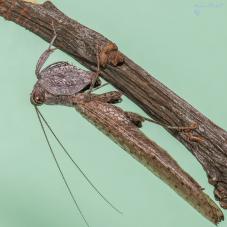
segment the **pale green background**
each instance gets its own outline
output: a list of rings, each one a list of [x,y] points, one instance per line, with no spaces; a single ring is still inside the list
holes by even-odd
[[[225,1],[180,1],[140,0],[142,1],[118,0],[113,1],[105,0],[94,1],[76,0],[54,1],[54,3],[65,13],[91,28],[95,29],[116,42],[122,51],[182,97],[188,101],[220,126],[227,129],[227,112],[226,99],[227,69],[226,65],[227,53],[227,7]],[[36,80],[34,71],[37,60],[46,47],[47,43],[21,27],[0,18],[0,95],[1,99],[0,124],[0,227],[60,227],[85,226],[68,195],[49,152],[36,117],[34,110],[29,101],[29,95]],[[60,151],[58,155],[82,209],[88,221],[92,227],[147,227],[155,226],[162,227],[209,227],[214,226],[199,214],[167,186],[75,112],[73,108],[50,106],[40,108],[59,136],[81,166],[103,193],[123,211],[124,215],[119,215],[105,204],[89,186]],[[205,189],[213,199],[212,187],[208,185],[205,173],[193,156],[179,143],[158,126],[146,124],[143,131],[169,151],[185,170],[189,172]],[[58,51],[51,58],[49,63],[59,60],[68,60],[74,64],[78,64],[62,52]],[[137,107],[125,98],[121,106],[129,110],[143,113]],[[219,226],[227,226],[227,220]]]

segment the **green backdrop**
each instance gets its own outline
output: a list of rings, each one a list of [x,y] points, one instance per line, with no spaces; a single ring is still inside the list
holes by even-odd
[[[227,107],[225,103],[226,97],[227,69],[226,65],[227,53],[227,9],[225,1],[180,1],[140,0],[142,1],[118,0],[113,1],[105,0],[90,1],[80,0],[55,0],[54,2],[63,12],[87,26],[100,32],[115,42],[123,52],[182,97],[223,128],[227,129]],[[85,226],[66,191],[44,139],[34,109],[30,104],[29,95],[36,80],[34,71],[37,60],[48,44],[36,36],[19,26],[0,18],[0,95],[1,99],[0,128],[0,227],[60,227]],[[152,226],[165,227],[209,227],[214,226],[200,215],[166,185],[85,120],[72,108],[52,106],[45,106],[40,109],[78,163],[106,196],[125,213],[120,215],[106,205],[87,183],[56,145],[56,151],[75,195],[91,227],[148,227]],[[213,198],[213,189],[207,182],[206,176],[201,166],[187,150],[161,128],[147,123],[142,130],[169,151],[185,170],[198,180],[207,193]],[[78,66],[78,63],[58,50],[50,59],[48,63],[60,60],[67,60]],[[124,97],[123,108],[143,114],[141,110]],[[219,225],[225,227],[226,221]],[[109,85],[105,90],[112,90]]]

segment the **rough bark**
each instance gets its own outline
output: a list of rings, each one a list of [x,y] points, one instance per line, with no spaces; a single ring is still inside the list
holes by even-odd
[[[120,90],[134,102],[142,108],[148,115],[164,124],[179,126],[187,126],[194,122],[198,125],[197,129],[193,131],[189,138],[185,133],[179,133],[174,130],[168,130],[171,134],[187,147],[202,165],[207,174],[209,181],[215,188],[215,196],[221,202],[222,207],[227,208],[227,132],[215,124],[197,110],[157,80],[127,57],[115,49],[109,54],[107,50],[103,55],[103,66],[101,76],[107,81]],[[0,0],[0,13],[6,20],[10,20],[26,28],[39,36],[49,42],[53,36],[52,22],[54,23],[58,36],[54,45],[74,58],[89,69],[96,70],[96,58],[97,48],[101,50],[114,44],[112,42],[100,34],[82,25],[76,21],[66,16],[60,11],[50,2],[46,2],[42,4],[35,4],[26,2],[19,0]],[[116,59],[120,56],[120,62],[124,57],[124,62],[120,65],[116,66]],[[112,59],[104,59],[110,55]],[[195,138],[203,138],[199,141]]]

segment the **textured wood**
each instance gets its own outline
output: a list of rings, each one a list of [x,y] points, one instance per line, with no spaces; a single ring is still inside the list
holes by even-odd
[[[220,128],[185,101],[154,78],[147,72],[137,65],[127,57],[123,55],[124,59],[124,63],[120,66],[115,66],[108,64],[102,71],[102,77],[120,90],[133,101],[137,104],[149,115],[156,120],[158,120],[165,124],[181,126],[187,126],[194,122],[198,123],[198,128],[193,133],[191,140],[182,133],[178,133],[175,131],[167,130],[177,139],[188,148],[202,165],[207,174],[210,183],[215,186],[215,193],[216,197],[220,202],[222,207],[227,208],[227,132]],[[28,29],[42,38],[49,42],[53,35],[51,24],[53,22],[56,28],[58,35],[55,46],[67,53],[89,69],[95,70],[96,66],[96,57],[97,47],[101,49],[113,43],[102,35],[82,25],[76,21],[68,17],[56,8],[52,3],[48,2],[41,4],[34,4],[17,0],[0,0],[0,15]],[[203,138],[203,142],[195,140],[192,140],[193,136],[199,136]],[[115,55],[122,55],[119,52],[115,51]]]

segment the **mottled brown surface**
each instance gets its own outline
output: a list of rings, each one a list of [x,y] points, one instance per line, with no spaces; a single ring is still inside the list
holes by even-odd
[[[76,100],[76,110],[78,111],[100,130],[118,144],[131,155],[145,166],[165,182],[199,212],[209,220],[216,224],[224,219],[222,212],[215,203],[211,200],[207,194],[205,194],[199,184],[179,166],[177,162],[163,149],[154,142],[144,135],[134,123],[139,121],[137,114],[134,122],[134,117],[131,113],[128,119],[128,114],[118,107],[103,101],[106,99],[106,94],[99,96],[88,102],[83,102],[83,94],[79,94],[78,103]],[[113,96],[117,96],[117,93],[113,93]]]
[[[191,151],[202,165],[208,176],[210,183],[215,186],[215,194],[217,199],[221,201],[221,207],[227,208],[227,132],[216,125],[190,105],[154,78],[147,72],[128,58],[116,50],[114,56],[122,56],[118,59],[124,59],[124,63],[120,66],[115,67],[109,64],[102,72],[102,77],[119,89],[133,101],[139,105],[145,112],[153,118],[169,125],[188,126],[193,122],[197,123],[199,127],[195,130],[192,136],[204,138],[204,142],[193,142],[183,133],[177,133],[173,130],[167,130]],[[53,35],[51,23],[53,21],[57,31],[58,37],[55,43],[57,47],[70,55],[91,70],[95,70],[96,66],[96,59],[97,47],[101,50],[107,46],[114,43],[100,34],[82,25],[76,21],[66,16],[51,3],[46,1],[44,4],[34,4],[17,0],[0,0],[0,15],[28,29],[49,42]],[[109,61],[104,57],[104,64]]]
[[[121,100],[122,93],[118,91],[109,92],[100,95],[84,93],[78,93],[71,95],[53,94],[49,92],[39,83],[40,77],[34,86],[31,96],[31,103],[36,106],[44,104],[51,105],[64,105],[74,107],[89,121],[120,146],[165,182],[206,218],[216,224],[225,218],[219,207],[205,194],[199,184],[189,175],[184,171],[181,168],[171,156],[154,142],[143,134],[139,129],[138,126],[142,126],[142,123],[145,119],[141,116],[132,112],[126,112],[112,104]],[[36,92],[42,90],[42,93]]]

